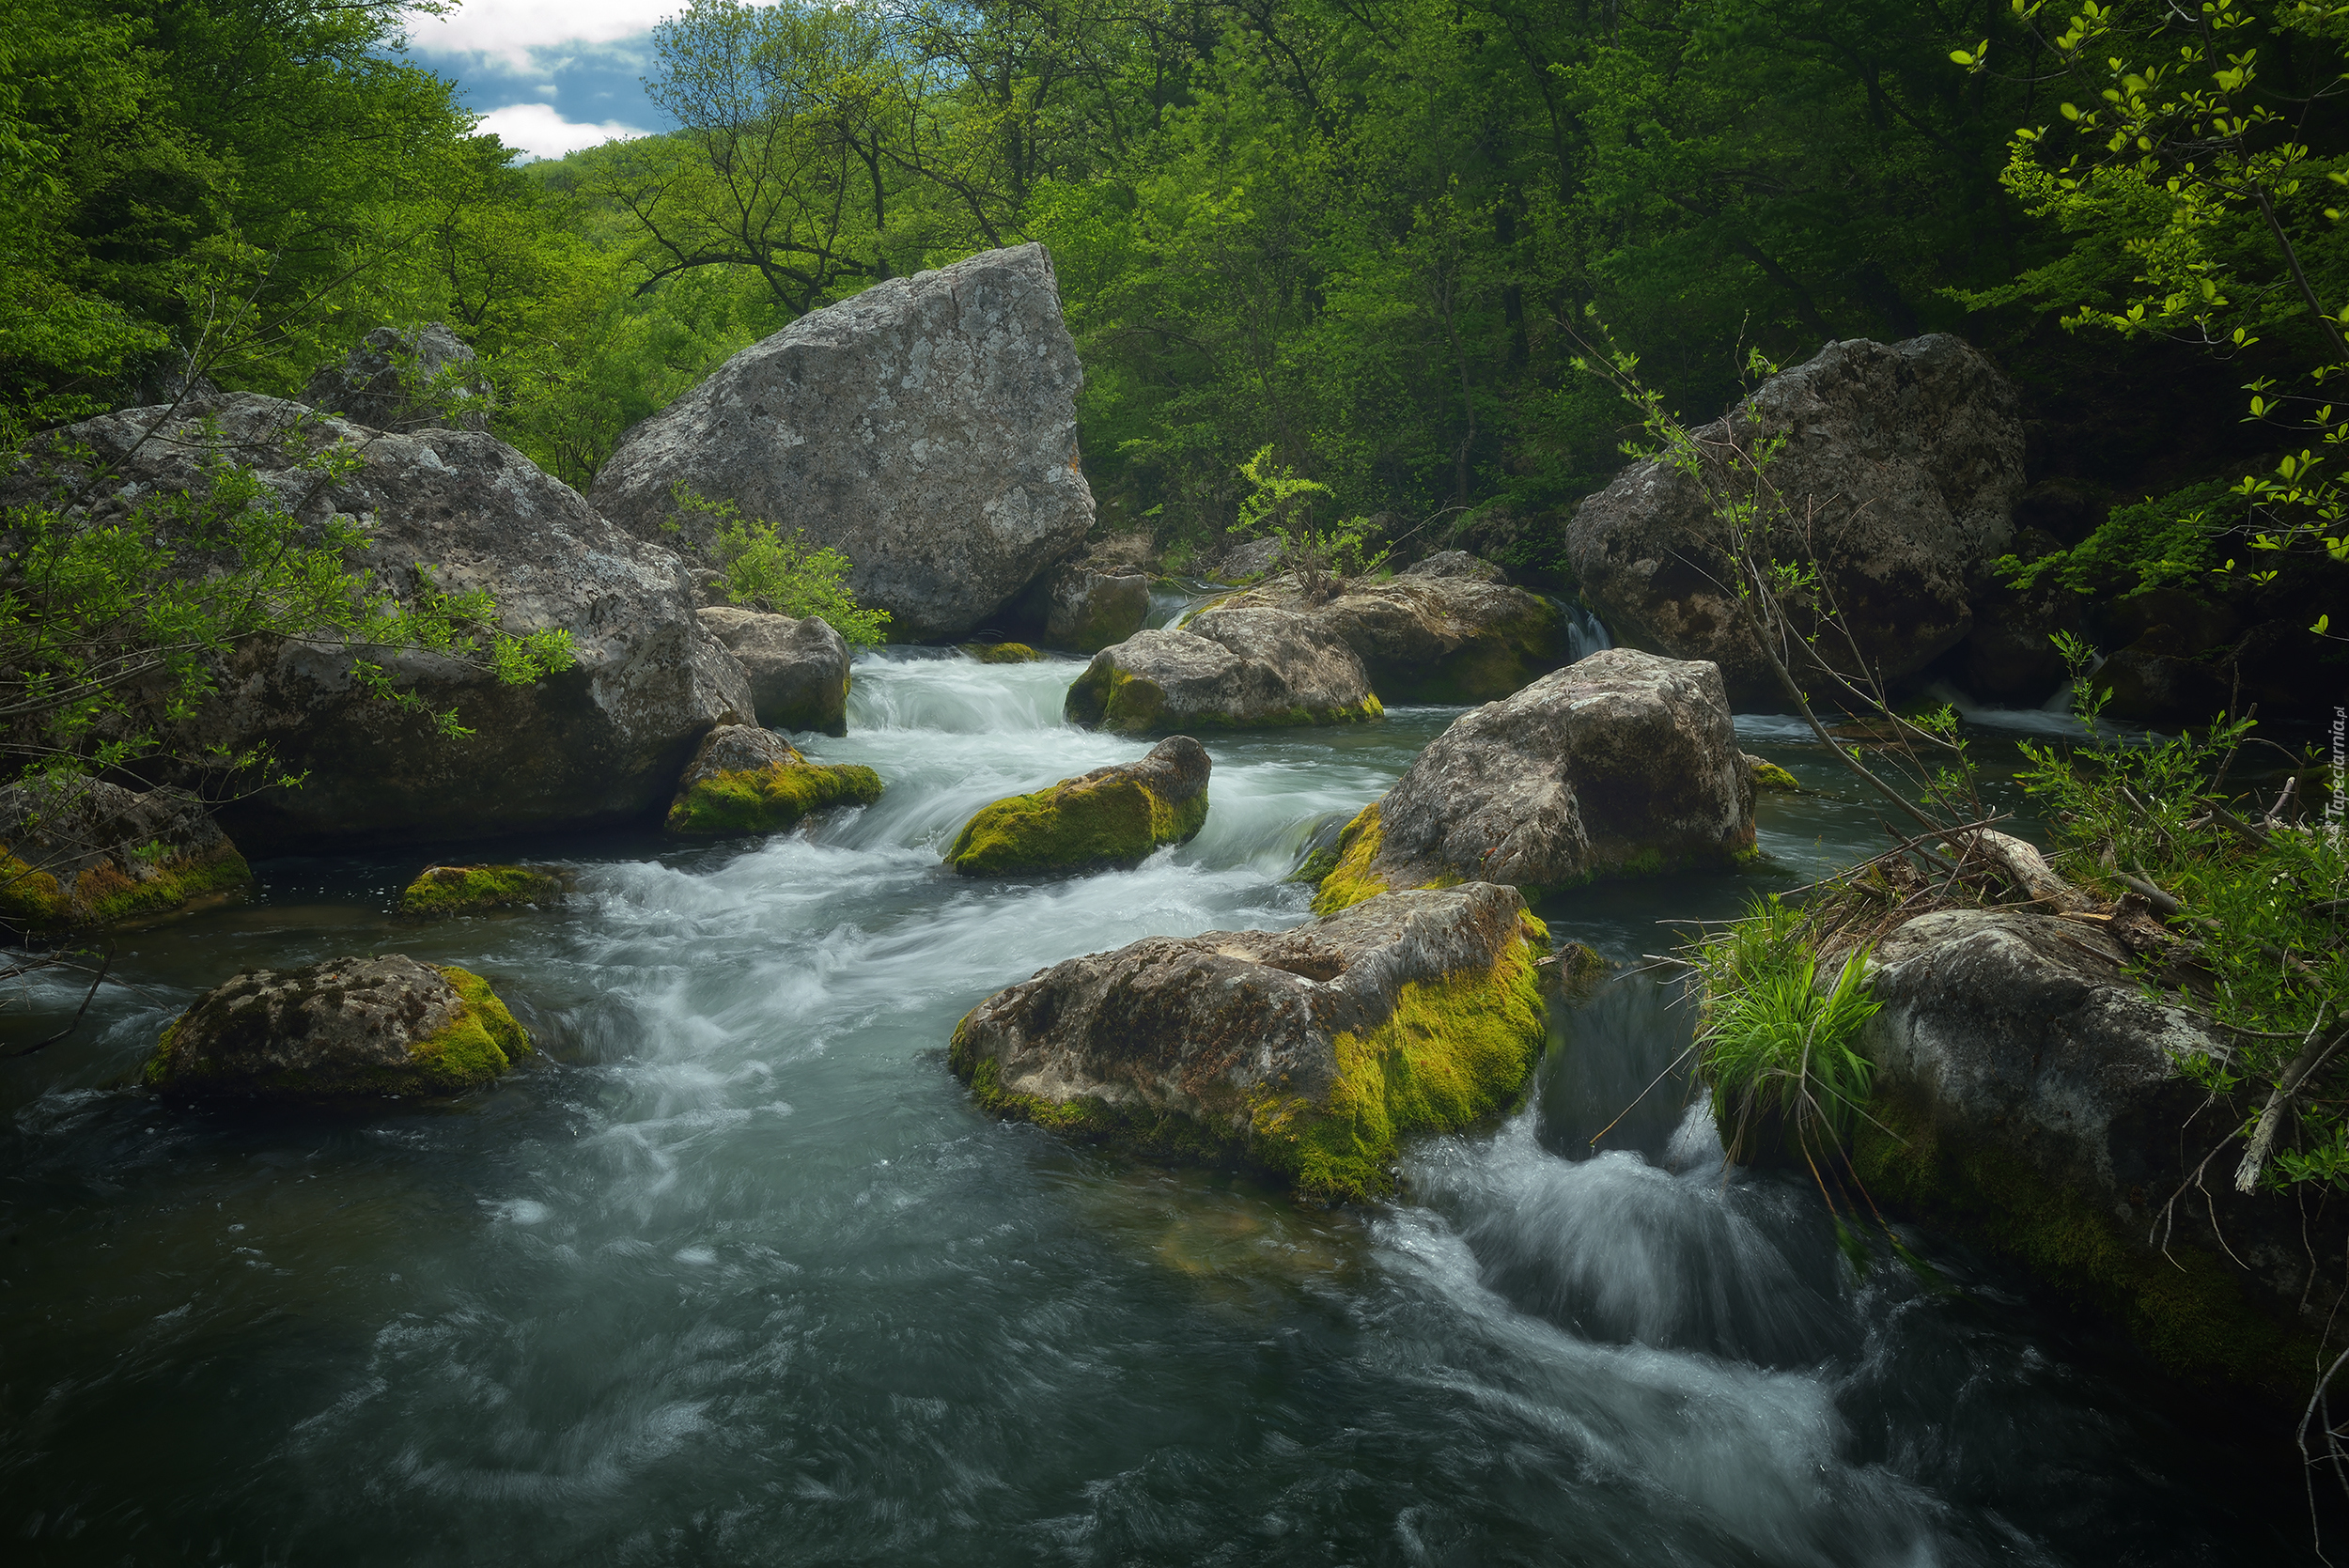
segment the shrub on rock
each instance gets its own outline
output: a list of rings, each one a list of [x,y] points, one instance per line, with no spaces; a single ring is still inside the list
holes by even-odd
[[[869,804],[880,796],[882,784],[869,767],[813,765],[780,737],[755,726],[725,725],[711,731],[683,774],[664,824],[669,831],[684,835],[717,836],[786,831],[812,813],[835,806]]]
[[[1392,890],[1489,880],[1530,891],[1575,885],[1600,876],[1652,873],[1682,866],[1735,863],[1753,850],[1752,780],[1738,747],[1719,672],[1712,663],[1673,661],[1629,649],[1608,649],[1544,677],[1515,695],[1465,714],[1424,750],[1384,798],[1362,810],[1339,841],[1337,864],[1322,881],[1315,908],[1326,913]]]
[[[463,1092],[497,1078],[532,1048],[527,1035],[482,977],[458,968],[426,965],[402,955],[345,958],[294,970],[243,972],[202,996],[165,1030],[143,1074],[148,1085],[168,1097],[323,1100],[379,1096],[438,1097]]]
[[[1190,939],[1151,938],[1114,952],[1067,960],[980,1003],[955,1030],[949,1063],[987,1110],[1062,1131],[1188,1157],[1242,1161],[1285,1176],[1302,1196],[1328,1201],[1362,1198],[1392,1188],[1392,1165],[1406,1138],[1462,1129],[1514,1104],[1544,1050],[1547,1028],[1535,961],[1548,935],[1513,889],[1483,884],[1389,895],[1285,932],[1210,933]]]
[[[27,929],[45,932],[91,925],[177,908],[198,895],[247,885],[253,875],[241,855],[195,798],[172,789],[137,792],[86,777],[65,775],[0,788],[0,916]]]
[[[945,857],[947,865],[965,875],[1003,875],[1021,872],[1136,865],[1161,846],[1185,842],[1197,834],[1206,818],[1210,760],[1205,749],[1192,737],[1176,736],[1160,742],[1141,761],[1100,768],[1033,793],[998,800],[980,810],[964,826]]]
[[[553,904],[565,894],[562,879],[552,873],[520,865],[433,866],[424,869],[403,892],[399,908],[404,915],[448,916],[521,906]]]

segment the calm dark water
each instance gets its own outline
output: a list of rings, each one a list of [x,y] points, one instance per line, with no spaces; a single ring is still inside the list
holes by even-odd
[[[1665,950],[1664,918],[1731,914],[1749,889],[1802,881],[1876,846],[1875,814],[1843,795],[1764,800],[1770,872],[1592,890],[1544,913],[1626,964],[1626,977],[1558,1024],[1535,1093],[1506,1126],[1418,1149],[1400,1203],[1314,1212],[1240,1178],[1142,1165],[976,1114],[941,1060],[952,1022],[987,993],[1063,957],[1159,934],[1300,921],[1305,892],[1283,880],[1315,822],[1373,799],[1453,714],[1422,708],[1361,730],[1216,740],[1212,815],[1202,838],[1128,874],[980,885],[941,875],[938,850],[976,805],[1142,750],[1058,725],[1069,663],[1007,667],[903,654],[860,663],[849,739],[808,742],[821,759],[871,762],[890,784],[880,805],[804,836],[678,851],[648,836],[507,846],[569,865],[579,893],[563,910],[415,926],[385,912],[421,856],[264,864],[260,896],[126,936],[112,987],[77,1037],[0,1071],[0,1538],[13,1561],[115,1563],[2188,1564],[2298,1560],[2298,1487],[2256,1425],[2207,1413],[1996,1268],[1921,1234],[1940,1286],[1888,1264],[1856,1278],[1801,1186],[1723,1172],[1707,1116],[1668,1081],[1594,1151],[1589,1141],[1688,1042],[1689,1018],[1639,955]],[[488,974],[544,1044],[539,1062],[458,1107],[353,1116],[176,1110],[120,1088],[176,1010],[238,968],[397,950]],[[1842,784],[1770,721],[1750,722],[1749,744],[1836,791]],[[57,986],[9,1011],[9,1039],[38,1039],[79,1000]]]

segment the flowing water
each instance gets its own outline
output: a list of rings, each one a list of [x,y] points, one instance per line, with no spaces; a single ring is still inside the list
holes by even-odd
[[[1724,1171],[1707,1115],[1677,1079],[1639,1096],[1688,1040],[1689,1017],[1641,956],[1672,940],[1660,919],[1732,913],[1749,889],[1802,881],[1875,847],[1875,816],[1771,721],[1740,721],[1747,740],[1828,792],[1761,803],[1770,872],[1602,887],[1544,907],[1556,933],[1598,945],[1625,972],[1587,1006],[1563,1012],[1527,1107],[1500,1126],[1419,1147],[1393,1204],[1315,1212],[1241,1176],[1139,1163],[980,1115],[943,1064],[950,1028],[980,998],[1058,959],[1158,934],[1297,923],[1307,893],[1284,879],[1316,829],[1375,798],[1455,713],[1409,708],[1359,729],[1218,738],[1206,831],[1131,872],[986,883],[944,875],[939,851],[979,804],[1143,751],[1059,722],[1071,662],[988,667],[956,656],[896,651],[859,661],[848,739],[801,738],[819,760],[870,763],[889,784],[879,804],[800,835],[681,849],[647,834],[491,847],[564,864],[577,887],[564,908],[417,925],[387,913],[418,856],[265,862],[257,897],[125,935],[109,986],[76,1035],[0,1068],[0,1534],[13,1561],[223,1563],[1497,1563],[1674,1565],[2279,1562],[2298,1556],[2297,1484],[2256,1436],[2195,1409],[2102,1334],[2050,1312],[2010,1274],[1920,1232],[1935,1278],[1885,1263],[1855,1276],[1801,1184]],[[462,964],[490,977],[544,1047],[537,1062],[457,1106],[349,1115],[176,1110],[120,1087],[178,1008],[234,970],[375,950]],[[9,1012],[19,1043],[61,1025],[80,996],[61,983]]]

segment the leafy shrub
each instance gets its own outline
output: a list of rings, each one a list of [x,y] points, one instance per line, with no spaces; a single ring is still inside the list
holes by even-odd
[[[680,481],[672,488],[673,501],[680,513],[698,513],[713,521],[715,530],[711,551],[725,579],[728,597],[735,605],[758,604],[774,613],[798,618],[817,617],[831,625],[852,645],[872,646],[881,644],[890,617],[885,610],[863,608],[845,581],[853,564],[832,546],[809,547],[801,528],[785,536],[765,519],[744,520],[732,501],[709,501]]]
[[[2212,555],[2220,537],[2244,520],[2245,502],[2237,488],[2219,480],[2205,480],[2156,499],[2111,508],[2104,521],[2080,545],[2028,562],[2012,553],[1998,560],[1993,568],[2014,587],[2029,590],[2050,575],[2064,588],[2085,595],[2132,582],[2130,593],[2200,578],[2212,569]]]

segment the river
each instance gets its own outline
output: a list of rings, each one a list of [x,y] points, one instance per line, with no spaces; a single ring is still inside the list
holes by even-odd
[[[1740,721],[1748,743],[1824,792],[1760,802],[1767,872],[1602,886],[1543,906],[1555,934],[1590,941],[1623,968],[1594,1001],[1561,1013],[1532,1094],[1501,1126],[1418,1147],[1394,1203],[1316,1212],[1242,1176],[1143,1164],[979,1114],[943,1063],[954,1021],[982,997],[1058,959],[1154,935],[1298,923],[1308,893],[1286,880],[1315,824],[1375,798],[1456,711],[1408,707],[1362,728],[1218,737],[1206,831],[1131,872],[991,883],[944,875],[939,852],[978,805],[1145,749],[1060,723],[1072,662],[988,666],[947,653],[901,649],[859,659],[847,739],[801,738],[817,760],[869,763],[888,784],[880,803],[796,836],[680,848],[647,832],[487,847],[567,867],[577,889],[564,908],[415,925],[389,913],[419,854],[264,862],[254,898],[125,933],[111,985],[72,1038],[0,1065],[0,1532],[14,1561],[116,1563],[2195,1564],[2294,1560],[2306,1550],[2298,1487],[2271,1439],[2155,1378],[2110,1334],[2058,1312],[2009,1271],[1928,1233],[1910,1233],[1933,1277],[1885,1262],[1856,1277],[1801,1183],[1724,1171],[1707,1114],[1668,1080],[1593,1150],[1590,1141],[1688,1042],[1688,1012],[1641,955],[1666,950],[1666,917],[1733,914],[1748,890],[1804,881],[1880,845],[1875,814],[1780,721]],[[189,999],[240,969],[392,950],[488,975],[543,1047],[523,1071],[454,1106],[358,1115],[177,1110],[118,1087]],[[10,1009],[9,1040],[35,1040],[70,1016],[79,989],[55,984]],[[1977,715],[1989,750],[2036,716]]]

